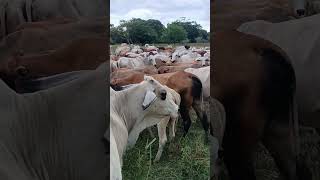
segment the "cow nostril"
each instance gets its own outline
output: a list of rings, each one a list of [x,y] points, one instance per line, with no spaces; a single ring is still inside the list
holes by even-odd
[[[303,9],[299,9],[295,12],[297,12],[298,16],[302,16],[305,15],[305,10]]]

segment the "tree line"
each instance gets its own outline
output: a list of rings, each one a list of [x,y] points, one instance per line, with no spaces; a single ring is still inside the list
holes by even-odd
[[[135,18],[126,21],[121,19],[119,26],[110,25],[110,40],[111,44],[128,43],[138,44],[153,43],[198,43],[209,42],[210,33],[203,29],[202,29],[201,25],[194,21],[190,21],[183,18],[169,23],[166,28],[159,20],[153,19],[144,20],[139,18]]]

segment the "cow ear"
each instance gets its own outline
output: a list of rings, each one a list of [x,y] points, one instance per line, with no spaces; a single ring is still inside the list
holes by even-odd
[[[156,99],[157,98],[156,94],[152,91],[148,90],[146,93],[144,100],[142,104],[142,106],[143,110],[147,109]]]

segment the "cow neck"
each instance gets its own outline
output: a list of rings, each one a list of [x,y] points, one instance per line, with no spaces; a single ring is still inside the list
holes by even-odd
[[[118,93],[117,94],[121,103],[118,104],[117,110],[119,114],[121,114],[124,123],[127,129],[128,133],[130,133],[133,127],[138,123],[145,117],[146,113],[147,112],[143,110],[142,105],[143,100],[145,93],[144,93],[146,88],[143,85],[139,84],[138,85],[134,85],[131,87],[122,91],[118,91]]]

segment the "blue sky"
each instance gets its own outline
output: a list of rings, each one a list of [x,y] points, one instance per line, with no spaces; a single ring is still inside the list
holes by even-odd
[[[164,25],[180,18],[181,17],[186,17],[186,19],[194,20],[195,21],[202,26],[204,30],[210,31],[210,0],[111,0],[110,5],[110,22],[115,25],[119,25],[121,19],[128,20],[134,17],[144,19],[157,19],[161,21]]]

